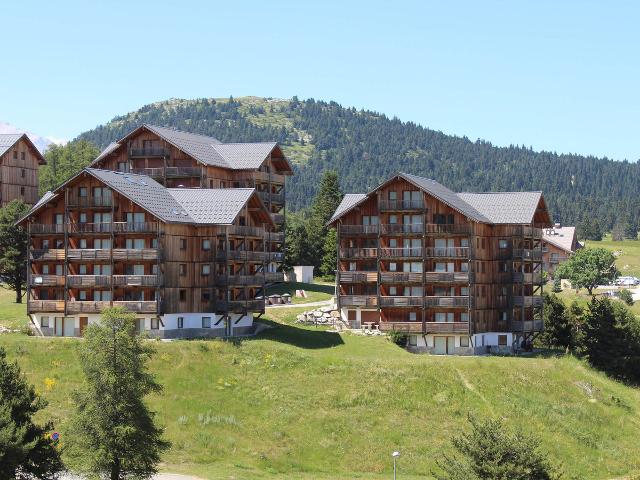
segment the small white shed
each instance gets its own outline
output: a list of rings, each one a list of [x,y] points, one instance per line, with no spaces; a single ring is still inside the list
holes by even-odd
[[[312,283],[314,278],[314,266],[294,266],[293,269],[286,274],[286,281],[291,282]]]

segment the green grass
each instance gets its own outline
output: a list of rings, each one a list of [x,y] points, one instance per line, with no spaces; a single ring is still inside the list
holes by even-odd
[[[163,393],[148,399],[173,446],[165,455],[163,469],[217,479],[272,479],[276,478],[315,479],[389,479],[392,450],[401,450],[400,478],[423,478],[434,468],[434,461],[449,445],[449,438],[465,429],[467,412],[505,417],[509,424],[537,434],[554,460],[563,464],[569,478],[600,479],[619,477],[640,470],[637,439],[640,435],[640,391],[614,382],[574,358],[549,355],[527,358],[479,357],[439,357],[409,354],[384,338],[332,333],[325,330],[294,325],[293,320],[301,308],[269,310],[266,321],[274,326],[255,339],[235,342],[203,341],[158,342],[151,368],[165,388]],[[65,440],[66,423],[73,406],[69,393],[81,383],[76,350],[82,340],[30,337],[14,334],[0,336],[0,344],[6,348],[10,359],[17,359],[30,380],[50,403],[39,418],[54,420]],[[45,379],[56,381],[47,391]]]
[[[291,295],[291,299],[294,304],[315,302],[320,301],[329,300],[335,295],[335,284],[326,282],[315,282],[311,284],[307,283],[289,282],[269,286],[267,290],[267,295],[278,294],[283,294],[287,293]],[[308,296],[306,298],[302,297],[295,297],[296,290],[305,290]]]
[[[0,326],[2,326],[13,329],[20,329],[28,324],[28,319],[26,311],[26,296],[22,298],[24,303],[20,304],[15,303],[15,292],[2,287],[0,287]]]
[[[640,277],[640,240],[625,240],[621,242],[613,242],[609,234],[601,241],[587,241],[585,246],[592,248],[600,247],[608,249],[615,252],[620,252],[616,260],[616,264],[622,275],[627,276],[636,276]]]

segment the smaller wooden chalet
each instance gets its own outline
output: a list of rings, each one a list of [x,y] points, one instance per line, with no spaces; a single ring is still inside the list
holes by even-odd
[[[544,229],[543,234],[543,265],[545,270],[552,279],[556,268],[561,263],[567,260],[571,254],[581,247],[577,239],[576,228],[572,226],[562,226],[556,222],[553,227]]]
[[[39,175],[39,167],[46,164],[46,160],[26,134],[0,134],[0,206],[3,207],[13,200],[18,199],[30,205],[34,205],[38,201]]]
[[[270,236],[277,226],[254,188],[203,189],[197,188],[167,188],[148,176],[125,172],[87,168],[53,192],[48,192],[19,223],[27,228],[30,236],[28,275],[28,313],[35,329],[43,335],[79,336],[88,324],[98,320],[104,307],[120,306],[136,314],[137,329],[152,336],[171,338],[242,335],[253,331],[253,315],[264,312],[264,284],[283,280],[281,272],[270,272],[264,267],[271,262],[282,262],[282,254],[269,251]]]

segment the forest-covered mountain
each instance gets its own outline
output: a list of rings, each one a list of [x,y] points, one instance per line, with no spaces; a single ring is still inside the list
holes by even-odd
[[[251,97],[225,99],[170,100],[148,105],[80,135],[80,139],[89,140],[101,148],[118,139],[143,122],[214,136],[222,141],[279,141],[286,154],[295,165],[295,177],[288,182],[286,195],[291,209],[306,207],[316,192],[321,174],[326,169],[338,170],[342,189],[346,192],[365,192],[395,172],[402,171],[432,178],[457,191],[497,191],[542,190],[556,221],[574,225],[586,218],[596,219],[603,228],[610,229],[617,222],[631,222],[637,225],[640,215],[640,164],[576,155],[534,151],[529,148],[515,146],[497,147],[488,142],[450,135],[374,112],[346,108],[336,103],[312,100],[280,100]]]

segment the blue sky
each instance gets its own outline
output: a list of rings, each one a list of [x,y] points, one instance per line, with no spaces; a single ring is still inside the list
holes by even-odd
[[[449,133],[488,140],[498,145],[523,144],[538,149],[588,154],[635,161],[640,158],[640,2],[550,1],[415,2],[393,1],[214,1],[25,1],[0,4],[3,38],[3,71],[0,82],[0,120],[42,135],[68,138],[150,102],[171,98],[221,97],[251,95],[286,98],[294,96],[336,101],[346,106],[370,109]]]

